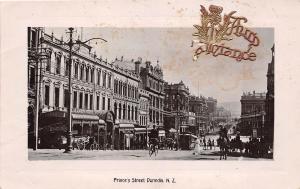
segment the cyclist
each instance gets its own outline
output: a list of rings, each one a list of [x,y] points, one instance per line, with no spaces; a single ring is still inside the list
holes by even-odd
[[[151,130],[149,138],[150,138],[150,142],[149,140],[150,144],[151,144],[155,147],[158,147],[158,143],[159,139],[158,141],[159,137],[159,133],[158,130],[155,125],[153,125],[153,129]]]

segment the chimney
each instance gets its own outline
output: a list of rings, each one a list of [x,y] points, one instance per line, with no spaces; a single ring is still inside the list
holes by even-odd
[[[135,72],[138,76],[140,73],[140,65],[142,62],[142,60],[139,56],[138,61],[135,62]]]
[[[123,61],[123,56],[121,56],[121,61]]]

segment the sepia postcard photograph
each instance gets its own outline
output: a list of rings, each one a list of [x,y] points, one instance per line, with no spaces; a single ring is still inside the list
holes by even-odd
[[[247,50],[248,44],[244,38],[248,37],[252,40],[259,40],[255,52],[256,57],[251,60],[240,60],[239,57],[249,57],[246,53],[226,47],[213,47],[214,52],[196,55],[202,47],[193,42],[199,40],[197,28],[64,28],[28,27],[28,146],[29,160],[73,159],[148,160],[268,160],[273,158],[274,123],[274,28],[253,28],[253,38],[249,29],[239,30],[232,17],[231,26],[242,37],[235,36],[226,44]],[[217,55],[218,51],[231,54],[236,57]],[[210,10],[223,8],[210,6]],[[217,38],[207,33],[206,36]],[[198,56],[196,61],[194,56]]]
[[[150,1],[141,0],[91,1],[53,1],[43,2],[38,0],[34,2],[0,2],[0,161],[0,189],[33,188],[57,189],[61,188],[84,189],[154,188],[225,189],[253,189],[278,188],[299,189],[299,140],[300,104],[298,36],[299,1],[255,1],[237,0],[229,1],[207,0],[200,1],[190,0],[184,1],[172,0]]]

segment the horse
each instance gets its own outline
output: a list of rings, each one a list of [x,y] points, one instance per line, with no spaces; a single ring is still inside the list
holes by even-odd
[[[223,159],[225,159],[226,161],[228,152],[229,147],[229,143],[228,139],[224,137],[220,137],[218,140],[218,144],[220,148],[220,160]]]

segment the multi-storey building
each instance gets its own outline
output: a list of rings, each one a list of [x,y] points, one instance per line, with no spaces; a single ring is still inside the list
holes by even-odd
[[[140,117],[139,115],[140,101],[139,88],[140,82],[140,78],[138,74],[132,68],[132,64],[134,67],[134,61],[125,61],[122,56],[120,60],[116,58],[112,63],[115,67],[115,68],[135,77],[135,79],[129,78],[124,75],[123,76],[119,74],[116,76],[114,81],[115,85],[114,106],[116,110],[117,114],[117,119],[120,123],[121,149],[131,149],[132,147],[137,145],[137,140],[142,136],[138,136],[143,132],[136,128],[140,125],[139,121]]]
[[[239,129],[241,133],[241,135],[246,135],[256,137],[261,137],[262,135],[262,129],[264,126],[265,107],[266,93],[256,93],[254,90],[253,93],[247,92],[249,93],[244,93],[241,97],[241,122],[239,126]]]
[[[264,134],[267,143],[268,142],[272,148],[273,144],[274,138],[274,60],[274,55],[275,51],[274,50],[274,45],[271,50],[272,50],[272,59],[270,63],[268,64],[267,79],[267,90],[265,106],[266,114],[266,118]]]
[[[157,61],[157,65],[153,66],[150,61],[142,62],[140,61],[136,63],[142,63],[140,65],[136,64],[136,68],[139,68],[141,80],[142,81],[141,86],[141,88],[145,89],[149,94],[149,124],[150,126],[155,125],[162,129],[163,129],[164,117],[163,118],[164,98],[165,94],[164,93],[164,87],[163,72]]]
[[[215,99],[212,97],[208,97],[207,99],[206,97],[206,101],[208,108],[208,112],[211,113],[215,112],[217,107],[217,99]]]
[[[217,107],[214,113],[212,113],[212,121],[222,122],[226,122],[230,121],[231,116],[231,112],[228,110],[227,110],[223,107]]]
[[[125,143],[129,143],[133,140],[134,128],[134,124],[137,124],[139,100],[138,95],[138,86],[140,79],[138,75],[125,69],[119,67],[113,63],[110,63],[91,52],[92,47],[88,45],[82,44],[79,46],[74,46],[72,58],[72,100],[69,99],[68,90],[69,50],[64,41],[58,39],[51,35],[43,33],[41,39],[42,48],[47,49],[48,59],[42,60],[41,99],[40,97],[41,105],[39,108],[41,113],[40,120],[41,134],[41,145],[49,143],[50,140],[56,140],[56,138],[67,130],[66,117],[67,107],[70,102],[72,106],[72,128],[73,138],[80,136],[94,136],[100,145],[105,148],[124,148]]]
[[[150,61],[143,62],[141,58],[135,61],[134,60],[128,61],[124,60],[122,56],[119,61],[117,58],[114,64],[118,66],[125,68],[131,72],[136,74],[140,76],[141,80],[139,84],[139,98],[140,107],[138,112],[139,128],[135,128],[135,137],[136,143],[141,143],[146,144],[147,133],[151,130],[153,125],[157,125],[160,129],[160,136],[164,136],[163,125],[163,104],[164,100],[163,81],[163,74],[162,70],[158,64],[156,66],[152,66]]]
[[[164,102],[165,111],[170,113],[169,115],[165,115],[164,122],[165,128],[166,130],[170,130],[172,128],[176,129],[180,133],[182,133],[188,125],[189,102],[189,89],[182,81],[177,84],[171,84],[165,83],[165,88],[164,86],[165,94],[165,104]]]
[[[189,98],[189,111],[195,113],[196,118],[195,122],[197,123],[195,124],[197,128],[195,129],[195,133],[193,134],[197,135],[204,134],[204,131],[206,131],[206,127],[208,124],[209,113],[208,112],[208,107],[206,103],[205,99],[203,96],[197,97],[199,96],[190,95]]]

